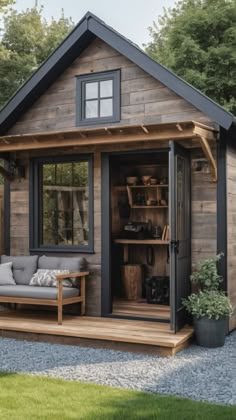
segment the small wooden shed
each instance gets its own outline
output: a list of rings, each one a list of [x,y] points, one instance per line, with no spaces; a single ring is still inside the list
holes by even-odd
[[[86,314],[92,316],[165,322],[176,332],[187,322],[181,301],[190,291],[189,277],[192,265],[201,259],[223,251],[224,256],[220,263],[220,271],[224,279],[223,286],[236,307],[236,129],[234,116],[173,73],[149,57],[140,49],[91,13],[87,13],[69,35],[5,106],[0,113],[0,153],[10,171],[17,175],[5,184],[5,253],[12,255],[42,254],[51,255],[85,255],[91,274],[86,287]],[[228,327],[232,330],[236,327],[236,309]]]

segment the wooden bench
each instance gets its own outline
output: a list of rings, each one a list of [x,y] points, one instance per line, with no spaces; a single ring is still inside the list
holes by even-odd
[[[57,283],[57,299],[48,299],[23,297],[11,296],[0,296],[0,303],[7,303],[24,304],[35,305],[56,306],[58,310],[58,324],[60,325],[62,324],[63,310],[63,306],[75,303],[81,302],[81,315],[85,315],[85,303],[86,299],[85,294],[85,282],[86,278],[89,274],[89,272],[76,272],[78,273],[60,274],[56,275]],[[71,297],[63,298],[63,280],[67,279],[69,278],[76,278],[80,280],[80,291],[79,296],[75,296]],[[36,287],[31,286],[36,291]],[[37,288],[40,292],[40,287]]]

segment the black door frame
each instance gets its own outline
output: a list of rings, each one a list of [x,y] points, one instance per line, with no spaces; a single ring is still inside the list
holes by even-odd
[[[154,149],[135,150],[111,152],[102,152],[101,157],[101,240],[102,244],[101,249],[101,316],[104,317],[137,320],[170,323],[170,320],[166,320],[155,318],[135,317],[123,315],[112,315],[112,306],[111,285],[110,281],[111,277],[111,210],[110,201],[111,203],[110,185],[110,158],[113,156],[119,156],[149,153],[168,153],[169,156],[169,147],[166,148]]]
[[[176,291],[178,290],[177,284],[179,280],[177,274],[176,266],[179,253],[176,248],[179,248],[179,239],[176,232],[177,222],[177,218],[176,214],[177,206],[176,200],[177,186],[176,166],[177,166],[176,156],[182,156],[187,163],[188,169],[187,177],[184,180],[186,187],[189,192],[189,201],[184,204],[188,206],[189,211],[188,218],[188,231],[189,245],[188,247],[190,255],[188,263],[189,272],[191,273],[192,260],[191,255],[192,249],[191,242],[192,210],[191,199],[192,195],[191,184],[191,158],[190,151],[182,146],[174,142],[176,141],[170,141],[169,156],[169,180],[173,180],[171,184],[169,181],[169,190],[170,198],[169,202],[174,204],[169,206],[170,241],[170,299],[171,321],[171,330],[175,332],[182,328],[189,317],[182,305],[180,309],[177,306],[177,295]],[[191,293],[190,279],[189,281],[189,287],[188,294]],[[186,295],[181,297],[187,297]],[[179,324],[183,324],[180,327]]]

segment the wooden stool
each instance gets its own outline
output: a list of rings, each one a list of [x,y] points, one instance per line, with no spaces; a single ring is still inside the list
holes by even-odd
[[[124,293],[124,297],[128,300],[138,300],[142,298],[142,284],[143,274],[142,265],[134,265],[136,264],[131,265],[127,264],[128,265],[124,265],[121,267],[122,273],[122,282]]]

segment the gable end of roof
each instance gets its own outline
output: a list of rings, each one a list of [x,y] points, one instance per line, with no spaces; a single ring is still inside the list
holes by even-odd
[[[209,117],[220,126],[227,130],[236,122],[235,117],[218,104],[209,98],[162,65],[155,61],[146,54],[136,45],[110,27],[97,17],[88,11],[86,14],[54,52],[48,58],[31,77],[16,93],[5,106],[0,113],[0,135],[4,134],[17,120],[53,82],[81,53],[97,36],[99,38],[115,49],[145,71]]]

